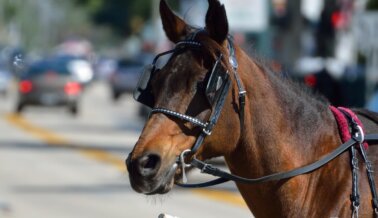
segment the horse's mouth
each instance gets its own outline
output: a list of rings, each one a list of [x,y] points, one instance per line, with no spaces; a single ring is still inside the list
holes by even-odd
[[[140,177],[130,174],[129,176],[130,178],[130,182],[132,187],[136,192],[141,193],[148,195],[160,194],[164,194],[170,191],[172,188],[174,184],[174,179],[176,172],[177,167],[177,163],[174,163],[169,169],[164,172],[159,174],[152,178],[146,178]]]

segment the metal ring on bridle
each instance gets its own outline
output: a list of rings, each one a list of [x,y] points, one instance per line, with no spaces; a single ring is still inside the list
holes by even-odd
[[[190,167],[192,165],[190,164],[185,163],[185,156],[187,153],[191,153],[191,150],[189,149],[184,150],[180,155],[180,159],[179,157],[180,163],[181,165],[186,167]]]
[[[203,133],[204,133],[208,136],[210,136],[212,133],[212,131],[205,130],[207,129],[205,128],[202,129]]]
[[[363,143],[365,140],[364,132],[363,131],[361,126],[359,125],[356,126],[356,127],[358,130],[359,131],[355,133],[355,135],[354,139],[358,141],[359,143]]]

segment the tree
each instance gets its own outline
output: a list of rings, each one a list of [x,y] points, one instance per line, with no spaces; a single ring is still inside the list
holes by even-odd
[[[111,27],[114,31],[116,33],[122,36],[132,33],[132,21],[136,19],[144,20],[148,20],[151,16],[151,0],[91,0],[74,0],[76,3],[85,7],[91,12],[91,18],[94,23]]]
[[[376,0],[369,0],[366,7],[368,11],[369,10],[376,10],[374,11],[378,10],[378,1]]]

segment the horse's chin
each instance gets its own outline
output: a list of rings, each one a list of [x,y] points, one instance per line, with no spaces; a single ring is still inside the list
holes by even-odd
[[[147,195],[164,194],[169,192],[172,188],[174,184],[174,179],[176,172],[177,167],[177,163],[174,163],[169,169],[162,173],[151,179],[138,181],[138,182],[135,181],[130,178],[131,185],[133,189],[137,192],[142,193]]]

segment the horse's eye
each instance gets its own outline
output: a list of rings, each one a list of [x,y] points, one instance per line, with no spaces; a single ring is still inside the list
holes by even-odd
[[[198,81],[196,87],[196,91],[200,90],[201,91],[205,89],[205,85],[204,81]]]

